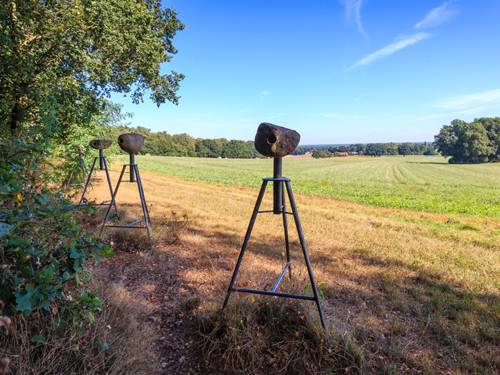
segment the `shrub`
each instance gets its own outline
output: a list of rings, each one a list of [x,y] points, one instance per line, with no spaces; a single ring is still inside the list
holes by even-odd
[[[35,312],[62,317],[78,326],[82,326],[82,319],[90,322],[94,320],[93,312],[100,308],[101,302],[96,296],[86,290],[85,284],[88,279],[87,261],[91,260],[98,261],[102,257],[111,256],[111,249],[85,233],[77,221],[79,212],[58,193],[51,191],[44,183],[45,179],[40,177],[45,172],[40,163],[41,146],[21,141],[0,142],[0,156],[5,162],[0,165],[0,259],[2,266],[0,270],[0,298],[6,302],[6,313],[10,315],[21,314],[28,316]]]

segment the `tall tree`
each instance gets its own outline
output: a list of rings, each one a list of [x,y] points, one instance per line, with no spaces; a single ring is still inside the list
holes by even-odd
[[[453,120],[450,125],[445,125],[435,137],[435,146],[442,155],[451,157],[449,163],[476,163],[499,160],[500,118],[482,118],[477,119],[470,123],[460,120]]]
[[[0,135],[5,136],[42,133],[41,123],[50,124],[59,131],[55,133],[63,137],[71,125],[88,123],[91,117],[102,109],[102,98],[109,97],[111,92],[129,93],[135,103],[142,101],[146,91],[157,106],[168,101],[176,104],[178,100],[177,91],[183,75],[176,72],[165,74],[160,73],[161,64],[170,61],[176,50],[172,42],[173,36],[184,27],[174,11],[163,7],[160,0],[53,0],[49,1],[31,0],[5,1],[0,2],[0,115]],[[52,121],[40,121],[48,115]]]

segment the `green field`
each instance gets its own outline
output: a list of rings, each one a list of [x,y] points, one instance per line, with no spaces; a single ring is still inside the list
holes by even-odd
[[[477,215],[491,217],[500,217],[500,163],[475,165],[449,165],[444,158],[436,156],[395,156],[378,158],[366,157],[333,158],[327,159],[297,158],[285,158],[284,163],[284,175],[292,178],[295,190],[301,193],[335,198],[355,202],[385,207],[402,208],[432,212]],[[187,179],[226,184],[257,187],[261,178],[272,174],[272,161],[268,159],[219,159],[140,156],[136,159],[142,168]]]

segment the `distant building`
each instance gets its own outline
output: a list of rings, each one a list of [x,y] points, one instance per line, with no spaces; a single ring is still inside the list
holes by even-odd
[[[336,152],[333,154],[337,157],[345,157],[349,156],[349,152]]]
[[[303,154],[290,154],[285,157],[300,158],[305,158],[312,157],[312,152],[307,152]]]

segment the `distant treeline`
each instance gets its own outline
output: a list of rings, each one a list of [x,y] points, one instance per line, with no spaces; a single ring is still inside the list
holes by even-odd
[[[292,154],[297,155],[303,155],[307,153],[316,158],[324,158],[336,156],[362,155],[373,156],[396,155],[434,155],[439,153],[444,156],[450,156],[450,163],[476,163],[500,160],[500,118],[480,118],[468,123],[461,120],[453,120],[450,125],[445,125],[435,137],[435,142],[376,143],[337,145],[309,145],[299,146]],[[154,132],[144,127],[114,127],[109,127],[109,134],[115,139],[120,134],[127,132],[135,132],[145,135],[147,139],[141,151],[144,154],[171,156],[210,157],[211,158],[253,158],[262,156],[255,150],[253,141],[230,140],[223,138],[211,139],[195,138],[187,134],[170,134],[166,132]],[[113,151],[119,151],[116,147]]]
[[[418,143],[407,143],[376,143],[360,144],[338,145],[319,145],[299,146],[294,153],[296,155],[302,155],[307,153],[311,153],[313,157],[322,158],[336,156],[357,155],[382,156],[385,155],[434,155],[436,152],[433,143],[428,142]]]
[[[110,135],[115,140],[120,133],[135,132],[147,137],[141,152],[143,154],[170,156],[204,157],[213,158],[255,158],[261,156],[255,149],[253,141],[229,140],[225,138],[207,139],[193,137],[187,134],[170,134],[166,132],[154,132],[144,127],[134,127],[118,126],[109,128]],[[374,156],[391,155],[431,155],[436,153],[432,143],[370,143],[366,144],[336,145],[320,145],[300,146],[294,151],[293,155],[301,155],[311,152],[313,157],[330,157],[345,153]],[[120,151],[116,147],[113,151]]]
[[[147,137],[143,147],[140,153],[153,155],[172,156],[204,157],[213,158],[254,158],[259,156],[254,147],[253,141],[230,140],[223,138],[211,139],[195,138],[187,134],[170,134],[166,132],[154,132],[147,128],[143,127],[111,127],[110,130],[113,140],[117,138],[120,133],[133,132],[141,134]]]

